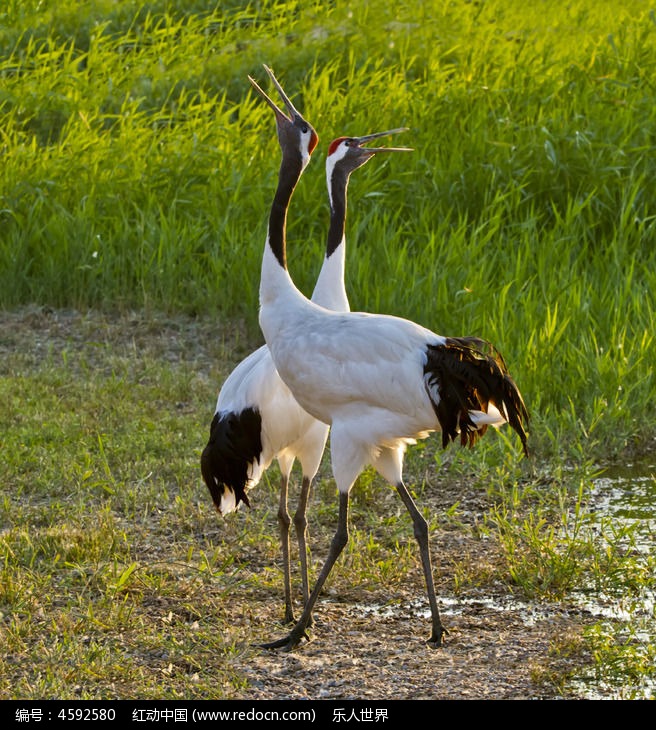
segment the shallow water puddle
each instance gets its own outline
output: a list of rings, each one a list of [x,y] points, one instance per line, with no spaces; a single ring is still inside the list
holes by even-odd
[[[592,498],[600,521],[611,518],[618,529],[631,526],[630,544],[627,540],[627,548],[648,555],[653,554],[656,541],[656,464],[650,461],[615,466],[605,469],[602,475],[593,480]],[[609,596],[598,592],[591,601],[589,595],[579,594],[579,603],[594,616],[604,619],[623,621],[631,626],[631,641],[648,647],[656,644],[656,593],[646,586],[639,595],[623,596]],[[626,688],[604,681],[586,681],[573,684],[586,699],[608,698],[613,699],[626,697]],[[656,697],[656,682],[646,676],[631,688],[631,697],[649,699]]]
[[[656,530],[656,464],[646,462],[612,467],[605,470],[603,474],[594,480],[593,496],[600,510],[609,512],[619,520],[637,525],[639,534],[645,536],[645,544],[637,544],[636,548],[648,550],[653,547],[653,537]]]

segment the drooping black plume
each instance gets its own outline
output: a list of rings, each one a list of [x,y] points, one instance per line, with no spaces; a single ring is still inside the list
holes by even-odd
[[[442,431],[443,448],[460,436],[461,445],[471,445],[487,431],[487,425],[477,426],[469,415],[469,411],[475,410],[487,412],[490,403],[494,405],[521,439],[524,452],[528,457],[527,436],[525,428],[528,424],[529,416],[521,394],[508,372],[502,356],[491,343],[476,337],[447,338],[444,345],[427,345],[427,360],[424,371],[427,389]],[[439,398],[431,397],[431,391],[438,394]]]
[[[249,465],[259,458],[262,451],[261,434],[261,417],[259,411],[253,408],[247,408],[239,413],[215,414],[211,423],[209,440],[201,455],[201,472],[216,507],[220,512],[221,500],[227,490],[234,492],[237,507],[241,501],[250,506],[246,491]]]

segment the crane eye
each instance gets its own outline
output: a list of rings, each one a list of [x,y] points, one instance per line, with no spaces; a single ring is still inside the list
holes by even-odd
[[[309,129],[307,125],[306,125],[302,127],[302,131],[304,135],[305,134],[309,131]]]

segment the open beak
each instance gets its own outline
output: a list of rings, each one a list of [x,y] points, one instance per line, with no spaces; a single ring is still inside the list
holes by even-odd
[[[288,115],[280,109],[275,103],[262,89],[253,78],[249,74],[248,79],[257,92],[261,95],[274,112],[278,121],[285,121],[292,124],[294,121],[303,119],[302,115],[298,112],[284,91],[271,70],[268,66],[264,65],[266,71],[281,97],[287,110]]]
[[[359,137],[355,137],[351,138],[355,145],[357,147],[372,154],[372,155],[379,152],[394,152],[413,151],[413,148],[401,147],[383,147],[367,148],[363,146],[369,142],[378,138],[408,131],[408,128],[404,127],[405,128],[397,128],[383,132],[375,133]]]

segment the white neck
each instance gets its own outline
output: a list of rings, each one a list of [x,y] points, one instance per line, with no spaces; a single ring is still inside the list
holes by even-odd
[[[345,263],[345,240],[343,237],[341,244],[330,256],[325,258],[312,295],[312,301],[323,307],[337,311],[349,311],[350,307],[344,283]]]

